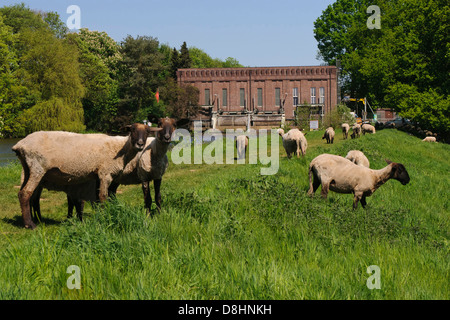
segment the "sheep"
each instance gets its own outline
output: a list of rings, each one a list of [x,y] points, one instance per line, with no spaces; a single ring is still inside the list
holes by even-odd
[[[394,163],[388,160],[385,161],[389,164],[384,168],[379,170],[374,170],[361,166],[355,164],[349,160],[336,155],[326,154],[322,154],[313,159],[310,164],[309,171],[309,183],[310,187],[308,193],[309,197],[313,195],[321,184],[322,188],[321,194],[323,198],[327,198],[329,190],[340,193],[348,194],[354,193],[353,209],[356,209],[360,200],[364,209],[366,205],[366,197],[371,195],[382,185],[390,179],[395,179],[399,181],[404,185],[410,182],[410,178],[403,164],[399,163]]]
[[[344,140],[348,138],[348,133],[350,128],[348,124],[346,123],[344,123],[341,125],[343,133],[343,138]]]
[[[187,119],[176,120],[171,118],[163,118],[158,120],[158,127],[163,129],[159,132],[158,132],[155,138],[149,138],[148,145],[139,157],[139,163],[137,167],[137,180],[134,174],[127,177],[122,177],[117,182],[121,184],[133,184],[141,182],[144,195],[145,207],[150,214],[152,200],[150,192],[149,182],[153,180],[155,191],[155,203],[159,212],[161,209],[161,197],[160,188],[163,176],[168,167],[168,160],[167,153],[172,137],[172,135],[177,126],[182,126]]]
[[[288,159],[290,159],[292,153],[295,153],[299,159],[301,153],[303,157],[306,155],[307,145],[307,141],[305,135],[300,130],[295,128],[290,130],[286,133],[283,132],[285,131],[281,128],[277,130],[278,134],[282,137],[283,142],[283,146],[287,154]]]
[[[334,129],[332,127],[328,127],[325,132],[322,138],[322,139],[326,139],[328,145],[329,143],[333,144],[335,133]]]
[[[361,128],[363,135],[365,135],[365,133],[370,133],[375,134],[376,132],[376,131],[375,127],[369,124],[363,124]]]
[[[236,141],[237,157],[238,161],[240,159],[244,159],[246,155],[246,153],[248,146],[249,141],[247,136],[245,135],[239,135],[237,136],[236,137]]]
[[[361,131],[361,127],[360,124],[355,123],[352,128],[353,133],[351,134],[351,138],[353,139],[357,137],[359,138],[360,136]]]
[[[363,152],[356,150],[352,150],[348,152],[345,158],[349,160],[357,165],[363,166],[369,168],[370,164],[369,160],[367,158],[364,154]]]
[[[437,142],[436,139],[436,137],[432,136],[428,136],[426,137],[421,141],[428,142]]]
[[[101,134],[81,134],[59,131],[41,131],[33,133],[18,142],[12,149],[18,157],[24,170],[24,180],[18,194],[25,228],[33,229],[36,227],[31,218],[30,202],[36,189],[41,183],[62,186],[78,185],[93,180],[99,179],[99,199],[101,203],[107,199],[109,187],[114,179],[135,169],[136,163],[132,161],[138,152],[143,150],[149,133],[163,130],[159,128],[152,128],[142,124],[136,123],[129,127],[130,133],[128,137],[112,137]]]

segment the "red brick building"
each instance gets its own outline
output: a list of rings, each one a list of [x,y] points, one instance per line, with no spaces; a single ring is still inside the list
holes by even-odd
[[[305,104],[311,105],[318,115],[322,115],[338,104],[337,71],[336,66],[315,66],[299,67],[264,67],[230,68],[188,69],[179,69],[177,73],[178,83],[182,85],[192,85],[198,88],[200,95],[199,102],[204,111],[197,118],[202,119],[207,127],[214,127],[222,129],[228,127],[244,127],[250,122],[252,127],[271,127],[294,119],[296,108]]]

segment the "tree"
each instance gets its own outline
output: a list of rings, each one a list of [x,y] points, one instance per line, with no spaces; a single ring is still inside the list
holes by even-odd
[[[380,0],[370,2],[379,6],[381,10],[381,29],[368,29],[366,25],[367,17],[365,2],[354,0],[339,0],[332,4],[315,23],[315,33],[319,43],[320,56],[332,63],[335,56],[342,60],[342,73],[346,81],[344,89],[350,92],[355,98],[368,97],[373,106],[392,107],[403,116],[409,118],[430,130],[438,132],[448,137],[450,129],[448,125],[449,109],[448,97],[450,85],[448,74],[450,69],[450,56],[449,52],[450,34],[447,29],[450,24],[450,9],[444,0],[401,0],[396,1]],[[350,17],[342,16],[341,11],[347,8],[356,12]]]
[[[80,53],[79,58],[80,68],[79,70],[83,85],[86,91],[85,95],[82,100],[86,125],[88,129],[92,129],[97,131],[110,132],[115,131],[114,125],[115,119],[118,113],[117,109],[119,100],[117,72],[116,68],[122,56],[119,53],[119,46],[105,32],[90,31],[87,29],[83,29],[77,34],[70,34],[67,36],[70,42],[76,44]]]
[[[55,117],[52,123],[58,123],[57,128],[61,130],[81,131],[85,130],[81,100],[84,94],[84,88],[79,75],[78,52],[77,48],[66,41],[58,39],[47,29],[34,30],[22,30],[19,36],[20,47],[24,50],[19,60],[20,68],[17,73],[28,90],[28,102],[34,105],[22,116],[22,121],[29,124],[32,118],[40,119],[44,116]],[[51,130],[55,128],[52,124],[49,128],[41,127],[41,129]],[[33,131],[33,127],[27,127],[27,133]],[[45,107],[49,108],[46,113]]]
[[[135,38],[129,36],[123,41],[121,51],[123,58],[119,65],[121,74],[119,84],[120,101],[119,104],[119,114],[123,120],[142,121],[142,116],[151,113],[158,115],[162,115],[162,111],[156,102],[155,95],[157,88],[163,83],[163,79],[159,76],[166,70],[161,61],[163,57],[159,49],[159,41],[155,38],[144,36],[139,36]]]
[[[174,79],[170,78],[169,77],[165,85],[161,90],[161,97],[168,113],[168,115],[177,119],[182,119],[187,118],[190,116],[195,116],[198,112],[200,108],[198,103],[199,99],[199,92],[197,88],[189,85],[180,87]]]
[[[185,41],[183,43],[180,49],[179,66],[179,68],[191,68],[192,61],[190,57],[189,50]]]
[[[169,74],[173,79],[177,79],[177,71],[180,67],[180,58],[178,50],[175,48],[172,49],[169,67]]]
[[[18,60],[14,53],[9,48],[14,46],[17,37],[12,32],[12,28],[3,23],[3,18],[0,14],[0,118],[1,122],[0,127],[0,137],[10,137],[17,136],[20,132],[24,133],[24,126],[17,122],[17,117],[21,111],[21,107],[24,101],[24,97],[26,88],[20,84],[19,80],[16,76],[15,73],[18,67]]]

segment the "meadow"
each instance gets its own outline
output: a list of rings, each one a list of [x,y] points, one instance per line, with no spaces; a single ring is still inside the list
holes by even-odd
[[[449,300],[450,248],[449,171],[450,147],[444,144],[424,143],[417,138],[396,130],[385,130],[353,140],[342,140],[341,130],[337,130],[334,144],[328,145],[321,139],[323,131],[307,133],[309,147],[305,157],[288,159],[280,141],[280,166],[276,175],[260,175],[261,164],[244,165],[220,164],[170,164],[162,183],[162,211],[150,217],[145,213],[141,186],[120,186],[117,196],[103,207],[92,207],[86,203],[84,222],[66,218],[67,202],[64,193],[43,191],[41,203],[43,220],[34,231],[24,230],[17,196],[21,166],[16,162],[0,169],[0,299],[197,299],[214,300],[231,299],[286,300],[309,299],[437,299]],[[319,154],[330,153],[344,156],[351,149],[363,150],[375,170],[386,166],[385,158],[404,164],[412,180],[405,186],[394,180],[389,181],[367,199],[368,207],[352,210],[352,195],[329,193],[328,200],[321,199],[319,189],[314,197],[308,197],[308,167],[311,160]],[[69,289],[67,268],[72,265],[79,266],[81,289]],[[367,268],[372,265],[379,266],[381,289],[369,289]]]

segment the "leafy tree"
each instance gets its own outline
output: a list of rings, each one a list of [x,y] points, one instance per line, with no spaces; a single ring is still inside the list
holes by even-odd
[[[198,112],[200,108],[198,101],[199,101],[199,92],[197,88],[189,85],[187,86],[179,86],[175,80],[171,78],[168,78],[166,84],[161,90],[161,97],[163,102],[166,106],[166,110],[169,116],[179,119],[187,118],[190,116],[195,116]]]
[[[368,16],[366,12],[367,2],[355,0],[336,0],[315,22],[315,36],[319,43],[320,56],[329,63],[334,63],[335,58],[341,59],[342,73],[345,80],[344,90],[349,91],[353,97],[368,97],[373,106],[391,107],[400,112],[402,116],[407,117],[430,130],[439,132],[444,136],[448,136],[450,129],[448,125],[449,109],[448,97],[450,85],[449,71],[450,67],[450,34],[447,29],[450,24],[450,9],[444,0],[379,0],[370,2],[379,6],[381,10],[381,29],[368,29],[366,23]],[[355,13],[348,16],[350,11]]]
[[[159,75],[165,71],[162,61],[163,56],[159,50],[159,41],[155,38],[144,36],[139,36],[135,38],[129,36],[123,41],[121,51],[123,58],[119,67],[121,72],[119,86],[120,99],[119,106],[119,114],[124,120],[133,121],[141,121],[144,119],[136,118],[132,115],[140,115],[152,113],[161,115],[162,111],[156,102],[155,95],[157,88],[164,82]]]
[[[191,68],[192,62],[186,42],[183,42],[183,43],[180,49],[179,66],[181,68]]]
[[[177,79],[177,71],[180,67],[180,56],[178,50],[175,48],[172,49],[169,67],[169,74],[173,79]]]
[[[83,85],[86,91],[85,95],[82,100],[86,125],[88,129],[110,132],[114,131],[113,124],[118,113],[117,109],[119,100],[118,84],[118,80],[114,78],[117,74],[117,65],[121,58],[119,51],[119,47],[105,32],[90,31],[86,29],[82,29],[78,34],[72,34],[68,35],[69,42],[76,44],[80,53],[79,58],[80,68],[79,70]]]
[[[20,85],[19,79],[14,75],[18,67],[18,62],[14,52],[8,49],[13,46],[16,40],[16,36],[12,32],[12,28],[3,23],[3,18],[0,14],[0,117],[1,121],[0,128],[0,137],[10,137],[15,136],[20,132],[24,133],[24,126],[18,123],[16,119],[21,110],[21,106],[23,102],[26,88]]]

